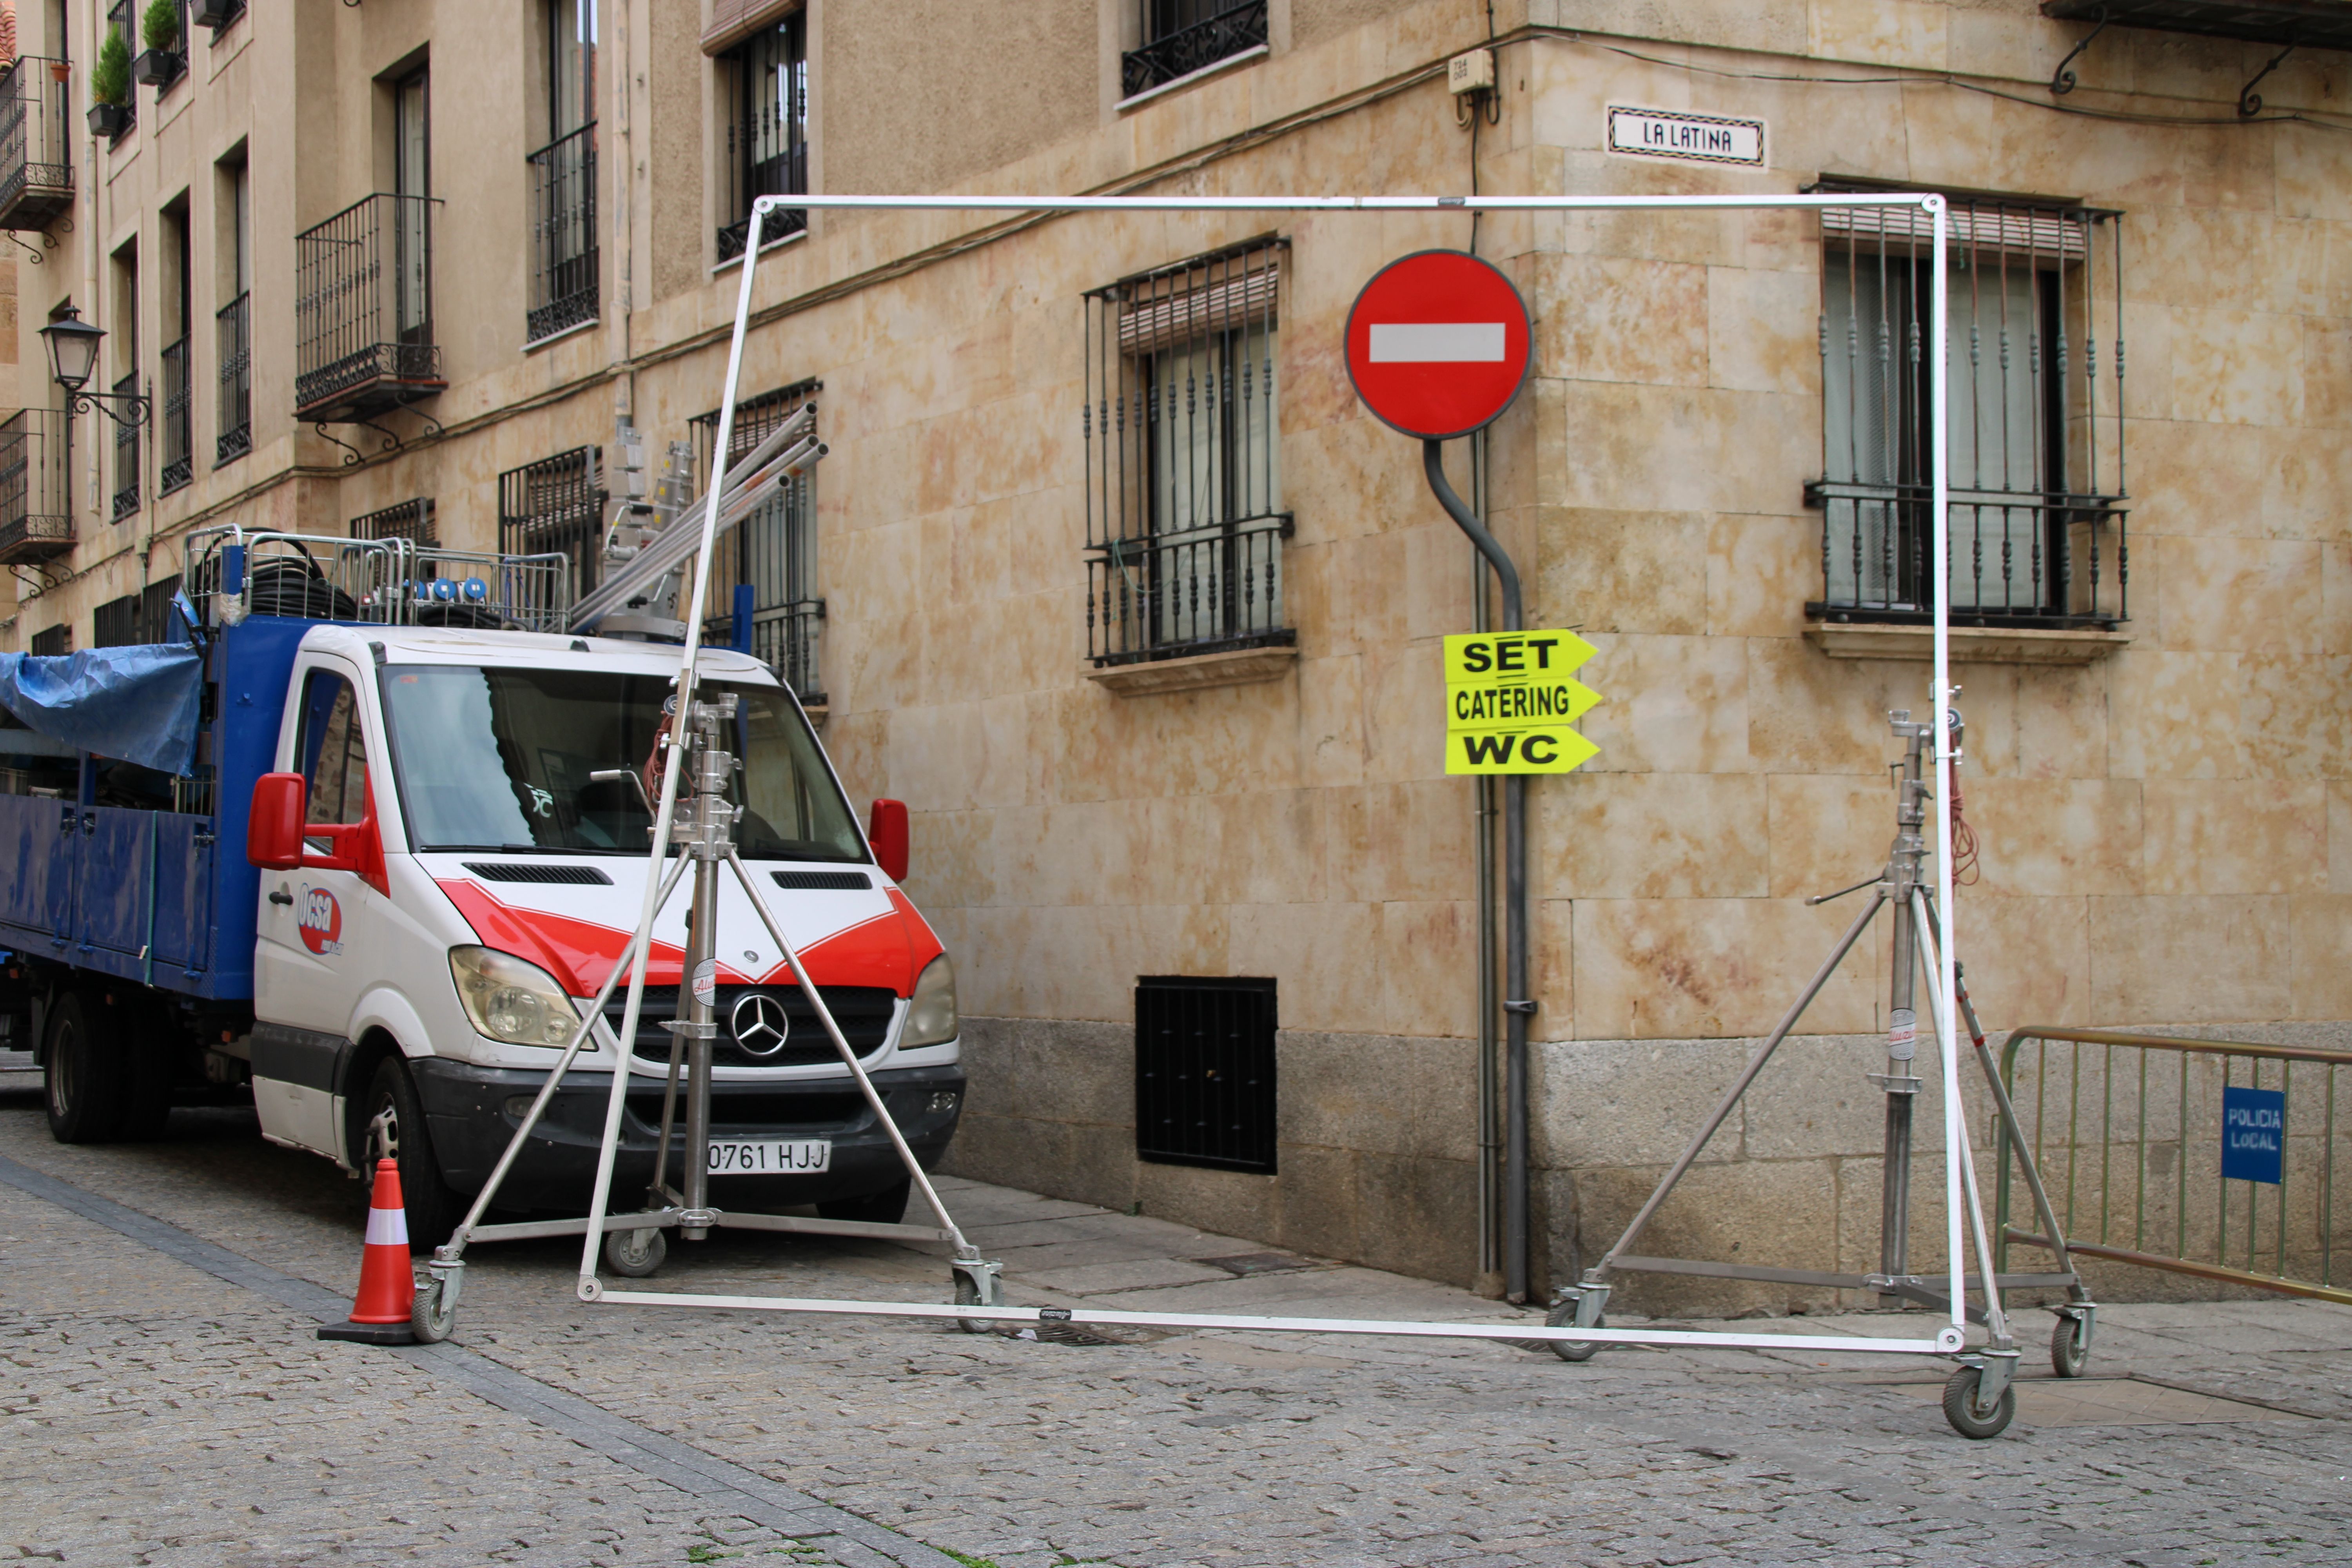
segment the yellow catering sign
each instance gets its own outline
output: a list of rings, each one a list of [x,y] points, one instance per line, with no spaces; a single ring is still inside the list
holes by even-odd
[[[1448,774],[1569,773],[1599,753],[1597,747],[1570,727],[1602,698],[1570,676],[1597,651],[1574,632],[1538,629],[1446,637],[1444,646]]]

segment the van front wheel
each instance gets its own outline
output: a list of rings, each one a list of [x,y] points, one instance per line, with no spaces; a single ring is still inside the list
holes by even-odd
[[[363,1105],[358,1142],[363,1176],[371,1179],[376,1160],[393,1158],[399,1174],[412,1254],[425,1254],[446,1240],[459,1216],[457,1199],[444,1181],[415,1084],[402,1059],[395,1056],[380,1062],[373,1074]]]

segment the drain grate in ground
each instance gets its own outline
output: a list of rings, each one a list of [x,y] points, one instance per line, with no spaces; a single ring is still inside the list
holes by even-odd
[[[2037,1426],[2137,1426],[2259,1422],[2305,1422],[2314,1418],[2270,1407],[2130,1378],[2063,1379],[2022,1379],[2016,1384],[2018,1419]],[[1906,1383],[1897,1385],[1906,1393],[1930,1402],[1941,1399],[1942,1383]]]
[[[1241,1278],[1286,1271],[1308,1269],[1318,1267],[1312,1260],[1279,1251],[1262,1251],[1232,1256],[1202,1258],[1192,1260],[1200,1264],[1222,1269]]]

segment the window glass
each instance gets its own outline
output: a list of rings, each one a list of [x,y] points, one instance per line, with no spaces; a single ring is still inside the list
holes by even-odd
[[[327,670],[314,669],[306,677],[298,756],[306,783],[306,823],[320,825],[347,825],[359,823],[365,816],[367,802],[367,761],[363,734],[352,682]]]
[[[593,778],[598,772],[643,773],[658,739],[670,685],[667,679],[586,670],[394,665],[383,674],[397,776],[414,841],[420,848],[642,854],[653,820],[637,785],[626,777]],[[806,724],[787,697],[771,688],[705,687],[706,693],[732,690],[740,700],[734,744],[743,763],[730,797],[747,808],[736,830],[736,844],[746,858],[865,861],[864,842]]]

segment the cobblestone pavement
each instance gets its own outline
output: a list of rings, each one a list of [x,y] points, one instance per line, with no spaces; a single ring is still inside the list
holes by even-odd
[[[7,1477],[0,1557],[81,1564],[847,1563],[1182,1565],[2143,1563],[2352,1563],[2352,1310],[2275,1301],[2103,1309],[2090,1380],[2022,1385],[2017,1425],[1990,1444],[1958,1439],[1937,1409],[1941,1363],[1786,1352],[1612,1352],[1581,1367],[1496,1342],[1192,1333],[1112,1346],[1024,1342],[926,1323],[582,1305],[569,1294],[577,1247],[541,1242],[478,1249],[454,1344],[397,1352],[315,1342],[311,1323],[353,1284],[363,1194],[323,1162],[260,1143],[247,1114],[179,1111],[168,1142],[80,1149],[51,1143],[31,1098],[0,1089],[0,1448]],[[1510,1310],[1425,1283],[1275,1254],[1245,1242],[972,1184],[947,1183],[950,1203],[1025,1302],[1493,1321]],[[662,1289],[943,1300],[944,1265],[903,1247],[721,1233],[702,1247],[674,1246]],[[1742,1323],[1805,1332],[1925,1332],[1926,1321],[1880,1316]]]

